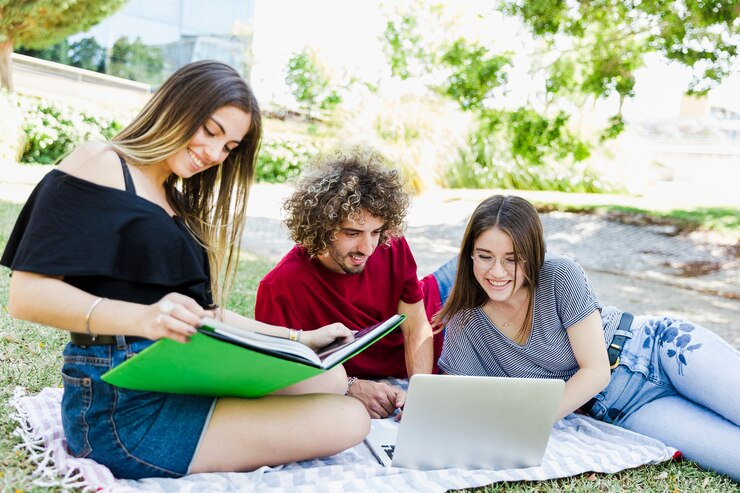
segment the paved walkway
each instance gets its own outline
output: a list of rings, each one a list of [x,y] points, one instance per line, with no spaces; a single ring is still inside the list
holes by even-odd
[[[669,230],[661,226],[634,226],[611,221],[597,215],[554,212],[542,215],[548,250],[573,256],[581,263],[589,275],[601,301],[638,314],[672,314],[686,318],[716,331],[736,347],[740,348],[740,251],[733,241],[707,235],[671,236]],[[408,219],[407,238],[416,258],[420,275],[426,275],[455,254],[468,219],[477,204],[492,192],[477,190],[441,190],[424,194],[414,200]],[[255,185],[248,205],[249,217],[243,243],[243,248],[276,261],[293,246],[282,223],[281,203],[290,192],[290,187],[277,185]],[[47,168],[19,166],[5,167],[0,165],[0,199],[23,202]],[[526,198],[557,202],[557,194],[530,192],[521,192]],[[624,205],[655,208],[655,204],[647,204],[623,197],[611,198],[607,196],[604,201],[614,200]],[[719,269],[704,275],[692,276],[685,275],[719,264]],[[568,195],[571,201],[579,197]]]
[[[686,318],[716,331],[736,347],[740,347],[740,262],[735,245],[728,240],[705,235],[673,236],[662,226],[634,226],[611,221],[597,215],[554,212],[542,215],[548,250],[576,257],[588,273],[601,300],[637,314],[672,314]],[[443,190],[423,195],[416,199],[409,215],[406,236],[416,258],[420,275],[428,274],[456,253],[468,219],[474,208],[490,192],[469,190]],[[249,217],[243,241],[244,248],[276,261],[293,245],[281,220],[281,202],[290,191],[288,186],[261,185],[254,188],[249,205]],[[717,264],[722,268],[707,275],[688,277],[682,272],[707,266]],[[531,199],[538,194],[525,193]]]

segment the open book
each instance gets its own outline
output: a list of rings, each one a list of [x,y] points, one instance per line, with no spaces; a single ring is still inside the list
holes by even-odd
[[[319,350],[318,354],[302,343],[235,328],[213,319],[203,319],[203,327],[184,344],[168,339],[161,339],[107,372],[101,377],[106,383],[134,390],[213,396],[259,397],[319,374],[351,358],[384,336],[402,323],[406,316],[395,315],[389,319],[357,332],[353,341],[342,344],[332,344]]]
[[[211,318],[204,318],[199,332],[225,341],[268,354],[325,369],[329,369],[373,343],[399,325],[406,317],[402,315],[395,315],[388,319],[355,332],[353,340],[345,343],[335,342],[315,352],[307,346],[300,342],[278,337],[267,335],[233,327]]]

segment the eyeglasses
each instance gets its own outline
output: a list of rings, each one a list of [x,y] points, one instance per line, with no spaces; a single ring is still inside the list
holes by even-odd
[[[479,268],[485,271],[493,269],[497,261],[497,258],[492,256],[481,253],[477,253],[470,256],[472,257],[475,267]],[[525,263],[526,261],[513,256],[508,256],[498,260],[504,270],[510,273],[514,273],[517,263]]]

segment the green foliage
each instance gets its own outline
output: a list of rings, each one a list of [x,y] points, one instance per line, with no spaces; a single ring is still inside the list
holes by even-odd
[[[289,60],[286,70],[285,80],[297,102],[310,112],[317,109],[326,110],[331,110],[343,101],[337,87],[333,87],[326,70],[319,64],[316,54],[307,48],[293,55]]]
[[[481,109],[486,98],[490,96],[491,91],[507,82],[507,73],[503,70],[512,63],[509,55],[489,55],[489,51],[485,47],[478,45],[468,45],[464,40],[460,39],[453,43],[441,57],[441,61],[451,67],[453,71],[447,81],[443,90],[444,94],[456,101],[463,110],[476,110]]]
[[[66,39],[54,45],[41,49],[28,49],[22,48],[18,50],[18,53],[50,61],[98,72],[103,73],[105,69],[105,58],[106,54],[105,49],[92,37],[88,37],[70,44]]]
[[[52,45],[75,33],[87,30],[116,11],[125,4],[127,0],[81,0],[69,1],[47,0],[0,0],[0,39],[6,37],[13,41],[14,46],[39,49]]]
[[[22,127],[26,140],[21,159],[25,163],[53,164],[83,142],[96,139],[103,140],[109,139],[121,130],[123,126],[121,122],[104,112],[81,109],[54,101],[29,97],[17,97],[18,105],[23,115],[23,123]]]
[[[17,50],[19,54],[25,55],[67,65],[70,64],[70,58],[69,54],[70,48],[69,42],[65,39],[53,45],[38,49],[31,49],[21,48]]]
[[[9,90],[13,91],[12,75],[10,68],[10,57],[14,47],[23,47],[33,49],[40,49],[54,44],[75,33],[87,30],[120,8],[127,0],[82,0],[68,1],[46,0],[0,0],[0,87],[5,87]]]
[[[317,156],[318,150],[315,146],[307,142],[303,142],[281,137],[274,137],[263,142],[258,156],[255,180],[259,182],[278,183],[284,183],[299,174],[303,167]]]
[[[92,37],[84,38],[70,45],[70,64],[76,67],[97,72],[104,73],[105,67],[106,50]]]
[[[597,2],[566,2],[562,0],[509,0],[502,3],[501,12],[520,18],[534,35],[551,44],[556,40],[570,39],[581,63],[588,67],[584,72],[585,85],[596,94],[604,95],[613,89],[624,95],[630,93],[634,71],[642,65],[644,53],[655,52],[693,69],[695,77],[688,89],[692,92],[705,92],[729,75],[737,58],[740,41],[740,25],[737,21],[740,9],[735,1],[691,1],[676,3],[663,0],[646,0],[625,2],[621,0],[601,0]]]
[[[132,43],[126,36],[122,36],[112,45],[110,62],[108,74],[136,81],[149,83],[158,81],[164,67],[164,56],[160,48],[145,45],[138,36]]]
[[[599,141],[603,142],[607,140],[614,139],[620,134],[621,134],[625,127],[625,121],[621,115],[615,115],[610,118],[608,126],[604,129],[599,137]]]
[[[508,144],[511,156],[517,161],[534,165],[544,165],[547,159],[563,160],[569,158],[576,162],[582,161],[588,158],[591,153],[590,145],[577,137],[568,129],[567,125],[570,117],[567,113],[560,111],[552,118],[548,118],[529,108],[522,107],[513,111],[499,110],[486,110],[481,113],[481,129],[490,135],[495,134]]]
[[[567,171],[567,166],[556,173],[543,173],[542,169],[561,159],[576,164],[588,158],[595,147],[617,137],[626,128],[621,109],[625,99],[634,96],[636,70],[643,66],[645,55],[656,52],[693,70],[695,78],[687,90],[697,92],[705,91],[726,77],[737,60],[740,43],[740,6],[735,2],[704,1],[668,2],[663,0],[570,2],[563,0],[505,0],[495,5],[501,15],[518,18],[532,35],[516,60],[528,60],[527,72],[534,86],[521,109],[504,110],[498,94],[506,95],[508,74],[514,63],[511,54],[492,48],[497,45],[494,20],[501,18],[482,11],[465,25],[443,22],[457,15],[444,16],[431,11],[437,8],[416,0],[396,1],[384,31],[385,53],[392,73],[402,79],[416,77],[430,88],[456,102],[462,110],[474,113],[480,124],[470,139],[471,148],[463,153],[472,156],[489,156],[478,159],[481,169],[456,169],[456,180],[472,184],[491,182],[489,145],[494,143],[499,160],[513,166],[511,179],[496,178],[500,182],[532,183],[537,189],[545,186],[513,175],[528,176],[527,169],[537,169],[541,176],[554,176],[553,188],[562,188],[558,173]],[[612,117],[589,138],[576,135],[563,108],[582,108],[617,94],[618,104]],[[573,180],[595,181],[585,176]]]
[[[397,21],[389,20],[384,31],[383,36],[386,42],[383,47],[393,75],[405,80],[413,76],[415,71],[411,68],[413,64],[425,61],[430,61],[431,55],[424,47],[421,37],[416,31],[417,21],[413,15],[401,15]]]
[[[481,124],[476,132],[472,133],[466,146],[459,150],[459,159],[448,168],[445,178],[447,184],[453,188],[492,188],[593,193],[612,191],[608,184],[602,182],[598,174],[582,162],[588,150],[583,148],[585,144],[577,142],[571,147],[551,148],[547,146],[547,134],[562,132],[565,122],[560,118],[546,120],[528,109],[515,112],[499,112],[497,121],[491,113],[489,122]],[[510,117],[517,121],[503,124]],[[539,130],[542,134],[531,133]]]

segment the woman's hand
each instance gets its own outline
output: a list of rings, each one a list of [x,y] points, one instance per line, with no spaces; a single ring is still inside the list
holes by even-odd
[[[342,343],[353,341],[355,332],[349,329],[341,323],[335,323],[327,325],[315,330],[305,331],[301,331],[300,341],[312,349],[317,350],[326,346],[336,341]]]
[[[149,339],[155,340],[163,338],[167,338],[184,343],[189,341],[189,336],[193,335],[201,324],[201,319],[205,316],[214,316],[213,312],[204,309],[190,297],[177,293],[169,293],[156,303],[146,307],[137,323],[137,327],[143,327],[143,336]]]

